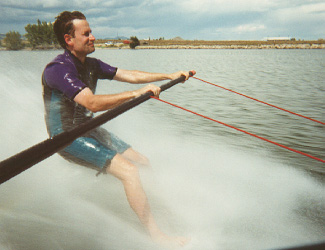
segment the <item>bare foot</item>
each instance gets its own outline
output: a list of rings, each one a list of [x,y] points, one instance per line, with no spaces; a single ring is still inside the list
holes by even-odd
[[[161,232],[158,232],[153,235],[151,235],[152,239],[161,246],[173,249],[176,248],[183,247],[189,243],[191,239],[186,237],[172,237],[168,236]]]

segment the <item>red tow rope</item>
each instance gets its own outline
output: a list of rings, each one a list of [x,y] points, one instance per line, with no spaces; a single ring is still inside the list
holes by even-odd
[[[278,146],[297,153],[308,157],[321,162],[325,163],[325,160],[318,158],[308,154],[291,148],[276,142],[270,140],[252,133],[246,131],[235,127],[233,126],[214,119],[195,112],[177,105],[163,100],[153,96],[150,97],[154,99],[155,99],[167,104],[193,114],[201,117],[215,122],[231,128],[249,135],[268,142]]]
[[[207,81],[201,79],[193,76],[192,78],[196,79],[198,80],[209,84],[223,89],[231,92],[245,97],[253,100],[267,105],[278,109],[292,114],[309,120],[319,123],[323,125],[325,125],[325,123],[309,117],[299,114],[296,113],[285,109],[271,104],[265,102],[254,98],[240,93],[227,88],[221,86]]]

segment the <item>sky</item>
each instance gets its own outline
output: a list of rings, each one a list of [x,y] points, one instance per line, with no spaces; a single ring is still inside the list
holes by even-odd
[[[77,10],[85,14],[95,37],[99,39],[110,38],[118,36],[136,36],[140,39],[156,39],[160,38],[171,39],[178,36],[188,40],[261,40],[268,37],[290,37],[305,40],[316,40],[321,38],[325,39],[325,0],[319,0],[0,0],[0,33],[5,34],[10,31],[18,31],[22,36],[26,33],[24,27],[28,24],[36,24],[38,18],[42,21],[53,22],[59,13],[66,10],[70,11]]]

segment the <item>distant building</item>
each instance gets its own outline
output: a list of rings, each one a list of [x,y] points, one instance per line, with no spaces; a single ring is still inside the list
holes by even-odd
[[[295,38],[287,37],[266,37],[268,38],[264,38],[263,40],[270,41],[293,41],[297,40]]]

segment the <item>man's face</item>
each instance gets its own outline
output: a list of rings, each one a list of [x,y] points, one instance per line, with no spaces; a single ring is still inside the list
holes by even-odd
[[[95,39],[96,38],[92,35],[91,30],[87,21],[85,20],[84,20],[77,19],[73,20],[75,31],[74,37],[70,38],[73,43],[73,49],[71,49],[77,53],[77,54],[86,56],[87,55],[95,51],[94,43]]]

